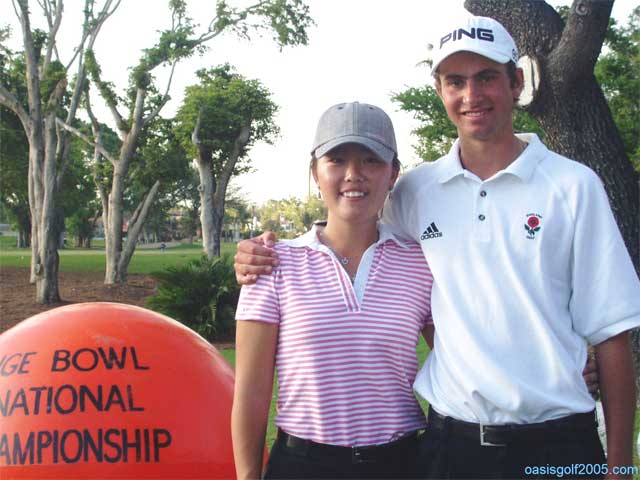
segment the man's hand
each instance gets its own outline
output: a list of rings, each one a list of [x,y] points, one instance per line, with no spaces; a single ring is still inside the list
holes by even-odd
[[[277,238],[273,232],[267,231],[258,237],[254,237],[250,239],[239,242],[237,246],[237,252],[234,258],[234,266],[237,282],[242,285],[247,285],[255,283],[261,274],[271,274],[272,268],[278,266],[278,261],[276,253],[273,247]]]
[[[598,400],[599,396],[599,385],[598,366],[595,357],[588,355],[586,364],[583,370],[582,375],[588,389],[594,400]]]

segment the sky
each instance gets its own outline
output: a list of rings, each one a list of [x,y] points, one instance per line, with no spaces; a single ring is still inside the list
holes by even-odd
[[[411,133],[419,123],[391,101],[391,95],[412,86],[422,86],[429,82],[428,68],[419,64],[429,56],[428,47],[435,27],[460,13],[464,0],[307,0],[315,25],[308,30],[309,41],[307,46],[286,47],[281,51],[267,34],[262,38],[254,36],[251,42],[226,34],[209,42],[207,52],[178,64],[170,90],[171,100],[162,112],[165,117],[171,117],[180,106],[185,87],[197,83],[194,71],[228,62],[247,78],[260,80],[273,94],[272,99],[280,107],[275,120],[281,131],[273,145],[257,143],[250,152],[254,171],[236,178],[232,182],[249,202],[260,204],[270,199],[303,198],[309,193],[308,172],[311,145],[317,121],[323,111],[336,103],[358,101],[377,105],[387,112],[394,122],[400,159],[404,165],[415,165],[419,160],[412,146],[417,142]],[[96,44],[96,57],[102,68],[103,78],[114,83],[120,92],[126,87],[129,67],[137,64],[143,49],[152,46],[158,37],[158,31],[170,27],[170,16],[166,0],[122,0],[120,7],[104,25]],[[79,36],[84,0],[66,0],[64,17],[59,36],[61,58],[66,64]],[[205,29],[213,15],[214,0],[188,0],[188,14]],[[0,0],[0,25],[8,22],[14,26],[14,48],[19,49],[19,30],[9,0]],[[635,0],[616,0],[612,16],[624,24],[636,4]],[[100,121],[113,124],[110,114],[104,106],[94,105]],[[155,71],[160,91],[166,90],[167,69]],[[37,2],[32,1],[33,23],[43,25],[37,14]],[[571,0],[550,0],[551,5],[571,5]],[[241,0],[228,0],[231,5],[241,4]],[[98,104],[98,94],[93,94],[92,102]]]

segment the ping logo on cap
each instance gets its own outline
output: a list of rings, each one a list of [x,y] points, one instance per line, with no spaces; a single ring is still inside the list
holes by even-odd
[[[470,32],[462,28],[458,28],[442,37],[440,40],[440,48],[449,41],[454,41],[462,39],[463,35],[468,37],[468,38],[481,40],[490,42],[494,42],[494,34],[493,30],[485,28],[471,28]]]

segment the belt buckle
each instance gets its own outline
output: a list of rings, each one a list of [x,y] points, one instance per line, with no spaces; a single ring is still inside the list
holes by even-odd
[[[502,444],[492,443],[486,440],[485,439],[485,427],[487,427],[488,426],[480,422],[480,445],[482,446],[501,447],[506,446],[506,444]]]
[[[372,463],[376,463],[374,459],[372,459],[370,455],[367,455],[367,453],[371,453],[369,449],[360,447],[352,447],[352,464]],[[366,451],[369,450],[369,452]]]

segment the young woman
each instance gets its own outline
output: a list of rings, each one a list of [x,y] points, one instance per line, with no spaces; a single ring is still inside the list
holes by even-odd
[[[326,223],[293,240],[278,242],[275,247],[281,263],[271,276],[261,276],[255,285],[243,287],[237,312],[236,357],[236,383],[232,419],[233,446],[238,478],[260,478],[265,435],[275,368],[278,373],[278,413],[274,421],[280,429],[263,475],[267,478],[408,478],[418,431],[425,426],[425,417],[411,389],[417,370],[416,345],[421,331],[428,335],[430,324],[431,274],[418,244],[403,242],[378,223],[379,212],[400,171],[392,122],[380,108],[358,102],[333,106],[319,120],[312,156],[311,171],[329,211]]]

